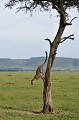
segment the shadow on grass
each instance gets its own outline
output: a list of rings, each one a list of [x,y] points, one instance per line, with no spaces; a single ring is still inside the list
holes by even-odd
[[[11,107],[9,107],[5,106],[7,107],[2,107],[0,110],[0,114],[1,112],[10,113],[17,113],[21,114],[34,115],[43,115],[43,114],[42,110],[31,110],[33,111],[27,110],[15,109]],[[52,111],[54,112],[50,115],[66,115],[71,114],[71,112],[67,110],[68,111],[64,110],[66,111],[62,110],[64,111],[60,110],[55,110],[57,111]]]

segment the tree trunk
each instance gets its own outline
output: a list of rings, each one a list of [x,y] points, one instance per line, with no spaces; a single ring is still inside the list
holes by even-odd
[[[66,26],[66,16],[64,10],[62,6],[62,4],[59,4],[61,5],[57,7],[59,7],[61,11],[60,12],[58,8],[58,12],[60,13],[60,23],[58,31],[55,38],[53,42],[51,42],[50,47],[50,51],[48,60],[47,67],[45,75],[44,89],[43,94],[43,111],[44,115],[46,113],[53,113],[52,97],[51,92],[51,86],[52,84],[50,76],[52,66],[53,66],[54,61],[56,54],[56,52],[60,42],[61,42],[61,37],[63,33]]]
[[[50,56],[49,58],[48,67],[47,67],[45,75],[44,89],[43,96],[44,104],[43,109],[43,113],[52,113],[53,112],[52,101],[51,91],[51,87],[52,83],[50,77],[51,63],[52,61],[50,60],[52,60]]]

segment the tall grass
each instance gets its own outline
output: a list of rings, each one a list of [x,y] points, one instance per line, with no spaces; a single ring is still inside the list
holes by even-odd
[[[43,84],[42,80],[37,81],[35,84],[35,86],[31,86],[30,82],[34,74],[33,72],[0,72],[0,120],[41,120],[39,119],[44,120],[79,120],[79,73],[53,73],[51,74],[52,82],[52,97],[53,101],[54,113],[53,115],[44,115],[39,112],[42,110],[43,104]]]

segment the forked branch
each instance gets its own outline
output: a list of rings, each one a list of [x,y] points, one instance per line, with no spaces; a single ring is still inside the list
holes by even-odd
[[[68,39],[74,40],[74,36],[73,38],[74,34],[70,35],[66,37],[63,37],[59,43],[62,43]]]
[[[60,9],[59,8],[57,5],[54,5],[53,8],[57,10],[60,14],[64,15],[62,10]]]

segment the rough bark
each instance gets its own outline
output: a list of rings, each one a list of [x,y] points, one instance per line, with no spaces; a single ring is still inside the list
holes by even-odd
[[[66,26],[66,17],[62,3],[59,3],[61,4],[57,6],[57,9],[56,7],[55,5],[55,9],[59,10],[58,11],[60,15],[60,22],[58,31],[55,38],[53,42],[51,42],[50,47],[50,51],[48,60],[47,67],[45,75],[44,89],[43,94],[43,103],[44,101],[43,107],[43,111],[44,115],[46,113],[53,113],[52,97],[51,92],[51,84],[52,84],[50,76],[52,66],[53,66],[54,61],[56,54],[57,49],[61,41],[61,37],[63,33]]]

